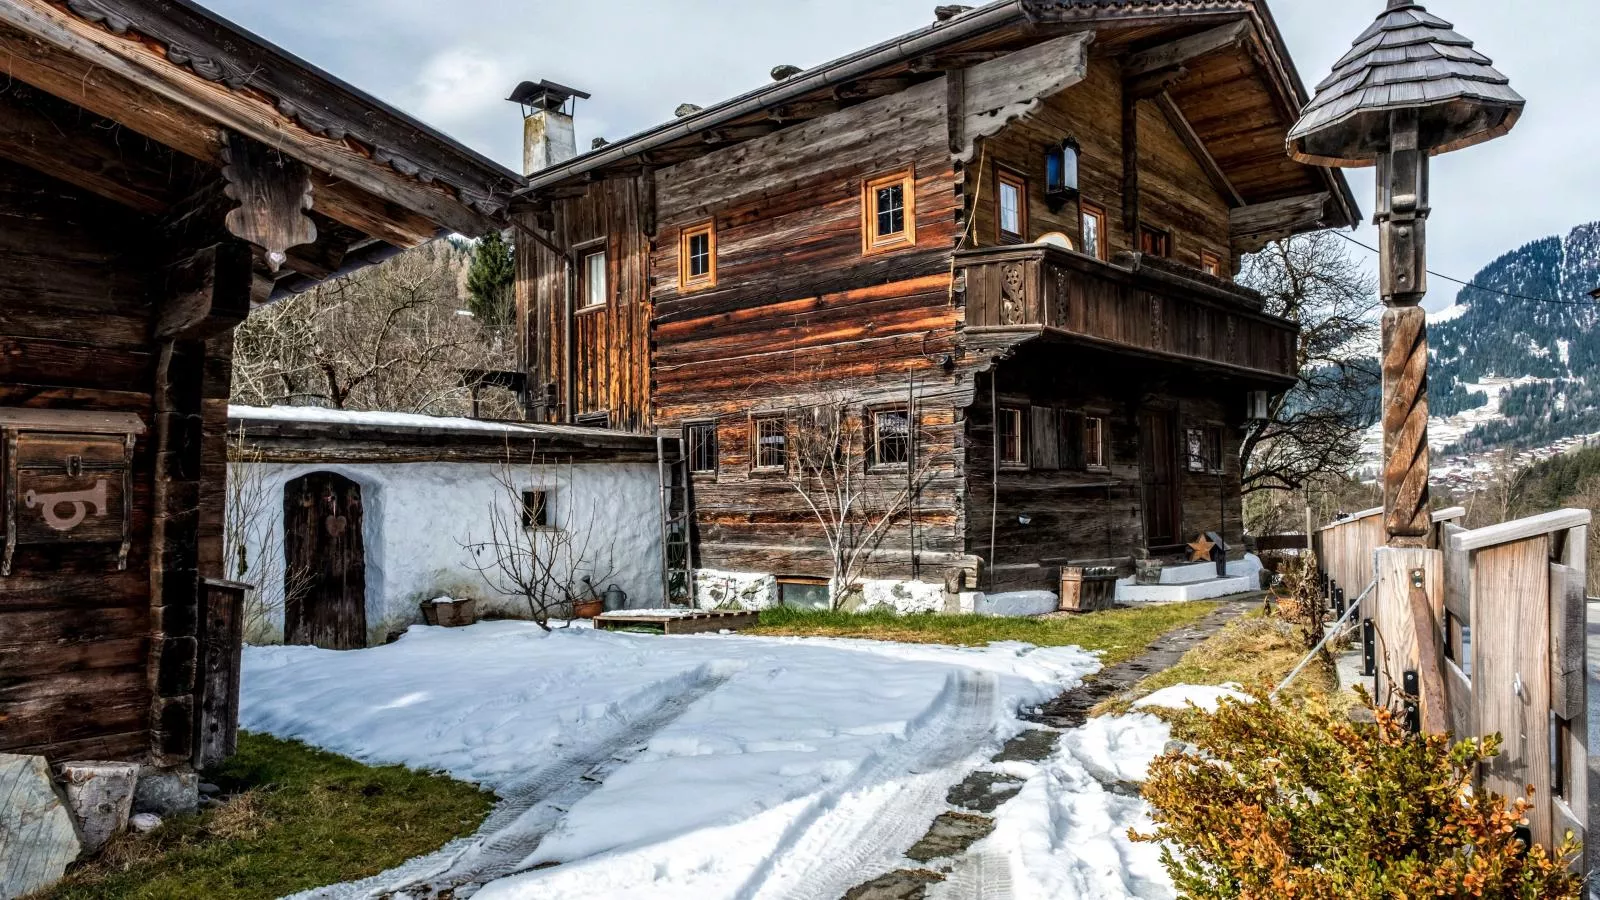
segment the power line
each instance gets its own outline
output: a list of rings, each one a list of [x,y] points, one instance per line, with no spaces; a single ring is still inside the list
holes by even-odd
[[[1511,298],[1554,305],[1577,306],[1592,306],[1593,304],[1576,301],[1569,301],[1544,297],[1535,297],[1508,292],[1452,277],[1433,270],[1428,270],[1428,274],[1461,286]],[[1359,247],[1381,256],[1380,250],[1355,239],[1340,231],[1334,231],[1337,236]]]

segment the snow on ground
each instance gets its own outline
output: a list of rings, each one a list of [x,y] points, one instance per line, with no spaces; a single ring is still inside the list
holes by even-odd
[[[1176,893],[1161,864],[1159,845],[1132,842],[1127,831],[1150,833],[1154,828],[1146,806],[1130,784],[1144,781],[1150,762],[1162,754],[1171,734],[1168,725],[1151,715],[1136,715],[1098,718],[1064,735],[1054,756],[1040,764],[1006,763],[1006,772],[1027,778],[1019,794],[996,810],[996,830],[957,861],[948,881],[929,889],[930,900],[954,900],[980,896],[1002,896],[1019,900],[1057,900],[1064,897],[1103,900],[1169,900]]]
[[[944,793],[1024,726],[1012,713],[1075,686],[1100,663],[1084,650],[1007,644],[971,649],[841,640],[641,636],[575,628],[546,634],[530,623],[494,622],[463,629],[413,628],[395,645],[349,653],[298,647],[249,648],[244,657],[242,727],[298,740],[365,761],[440,770],[489,787],[506,800],[484,828],[493,839],[460,842],[390,878],[315,894],[320,897],[365,897],[397,884],[440,887],[490,882],[477,896],[489,900],[627,897],[676,898],[836,897],[855,884],[892,869],[944,806]],[[1100,798],[1100,820],[1069,824],[1075,840],[1134,815],[1138,800]],[[1065,788],[1041,782],[1037,804],[1052,808]]]
[[[1192,705],[1208,713],[1215,713],[1224,698],[1247,703],[1254,699],[1243,693],[1236,684],[1221,686],[1193,685],[1177,685],[1157,691],[1135,702],[1133,706],[1138,709],[1157,708],[1184,710]]]

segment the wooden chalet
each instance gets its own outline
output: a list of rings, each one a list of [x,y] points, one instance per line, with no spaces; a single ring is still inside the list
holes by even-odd
[[[220,575],[232,330],[251,309],[450,232],[480,234],[502,225],[514,175],[359,91],[186,0],[0,0],[0,269],[0,424],[4,445],[4,561],[0,576],[0,751],[76,759],[182,764],[228,729],[233,587],[208,580]]]
[[[944,582],[947,592],[1056,587],[1062,565],[1115,565],[1129,570],[1135,556],[1174,554],[1208,531],[1242,552],[1238,448],[1248,415],[1296,380],[1296,326],[1263,312],[1260,297],[1231,283],[1241,256],[1291,234],[1356,224],[1359,210],[1340,173],[1287,160],[1284,137],[1308,97],[1262,0],[1007,0],[970,11],[941,10],[937,23],[735,98],[581,155],[530,151],[530,188],[512,208],[519,237],[519,298],[535,417],[687,436],[701,569],[815,577],[829,574],[820,531],[788,478],[801,412],[842,393],[870,436],[896,432],[910,416],[916,452],[937,461],[938,472],[875,555],[873,578]],[[531,121],[565,117],[573,91],[548,83],[527,109]],[[872,467],[873,477],[904,480],[904,461]],[[541,123],[528,129],[534,141],[554,131]]]

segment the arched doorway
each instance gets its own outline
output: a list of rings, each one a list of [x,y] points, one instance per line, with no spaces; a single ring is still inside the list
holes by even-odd
[[[285,599],[285,642],[340,650],[365,648],[367,643],[362,490],[358,483],[335,473],[321,472],[305,475],[286,484],[284,491]]]

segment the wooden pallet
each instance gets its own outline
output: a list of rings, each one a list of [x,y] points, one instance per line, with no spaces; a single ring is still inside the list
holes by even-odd
[[[648,630],[667,635],[697,634],[727,630],[738,631],[756,626],[759,622],[759,613],[744,611],[703,611],[678,614],[663,614],[659,616],[603,614],[593,620],[595,628],[608,631]]]

